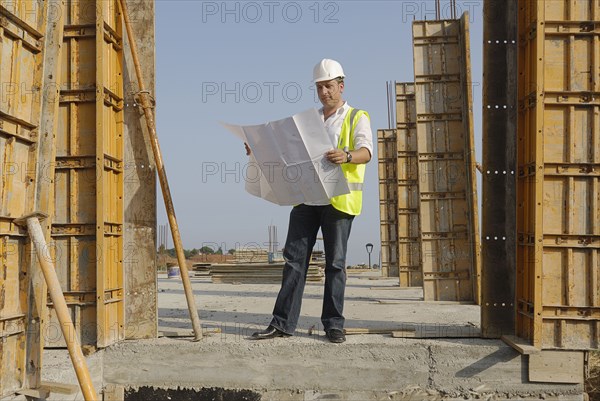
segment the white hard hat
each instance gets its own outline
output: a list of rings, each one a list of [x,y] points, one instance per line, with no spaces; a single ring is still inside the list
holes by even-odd
[[[313,82],[318,82],[331,80],[339,77],[343,78],[345,77],[344,72],[340,63],[334,60],[330,59],[324,59],[315,65],[313,72]]]

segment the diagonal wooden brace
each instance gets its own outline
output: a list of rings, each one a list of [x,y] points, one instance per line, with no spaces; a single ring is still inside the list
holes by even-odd
[[[131,26],[126,0],[118,0],[120,5],[126,30],[129,40],[131,53],[138,81],[139,91],[138,95],[144,114],[147,126],[159,180],[161,187],[168,219],[170,226],[180,270],[181,270],[181,277],[194,333],[194,341],[200,341],[202,338],[202,333],[199,315],[196,305],[184,253],[179,229],[172,198],[156,131],[156,125],[154,119],[153,111],[154,106],[149,93],[145,88],[137,51],[136,41]]]
[[[14,224],[26,226],[32,243],[34,246],[39,263],[47,285],[49,294],[59,321],[60,325],[75,372],[83,395],[86,401],[96,401],[98,397],[93,385],[87,364],[83,355],[80,342],[75,330],[67,304],[63,293],[45,240],[40,222],[48,216],[42,213],[36,212],[14,220]]]

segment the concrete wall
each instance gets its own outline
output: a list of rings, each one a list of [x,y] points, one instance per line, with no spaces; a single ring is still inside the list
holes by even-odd
[[[124,135],[125,143],[125,169],[124,214],[125,225],[124,244],[124,274],[126,339],[152,338],[157,336],[157,304],[156,247],[156,174],[152,150],[147,135],[145,120],[134,98],[139,89],[130,50],[129,38],[125,37],[124,44],[125,125]],[[153,96],[155,91],[155,59],[154,0],[127,0],[132,26],[136,40],[142,72],[146,88]]]

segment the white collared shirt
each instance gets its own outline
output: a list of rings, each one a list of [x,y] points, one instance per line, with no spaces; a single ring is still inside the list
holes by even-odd
[[[333,144],[338,144],[343,122],[347,114],[351,107],[346,101],[338,110],[325,121],[323,108],[319,109],[319,113],[324,122],[325,127],[327,132],[330,136]],[[358,121],[354,133],[354,149],[367,148],[372,156],[373,150],[372,133],[369,119],[363,114]]]
[[[325,128],[333,143],[338,145],[340,136],[342,124],[350,108],[347,102],[346,102],[339,108],[325,121],[323,108],[319,109],[319,113],[324,122]],[[373,147],[372,132],[369,119],[365,115],[361,115],[354,130],[354,149],[367,148],[372,157],[373,151]],[[318,206],[327,205],[331,203],[329,199],[325,199],[318,202],[306,202],[307,205]]]

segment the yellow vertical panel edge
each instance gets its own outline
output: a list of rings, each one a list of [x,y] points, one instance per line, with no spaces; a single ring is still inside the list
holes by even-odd
[[[3,79],[3,91],[0,103],[0,269],[0,357],[0,398],[12,395],[16,391],[39,382],[39,369],[31,369],[32,365],[40,366],[41,360],[41,345],[38,321],[31,321],[28,317],[34,295],[41,296],[42,289],[29,285],[32,274],[31,249],[26,230],[15,226],[13,220],[32,210],[35,204],[35,188],[38,178],[36,173],[37,155],[36,148],[38,143],[41,114],[41,97],[43,85],[43,37],[45,33],[47,4],[41,1],[20,1],[0,1],[0,18],[2,22],[0,29],[0,74]]]
[[[108,262],[106,258],[107,253],[104,238],[104,209],[105,205],[104,198],[104,141],[105,137],[104,126],[104,65],[107,61],[104,54],[104,6],[105,0],[96,0],[96,96],[95,101],[96,125],[96,158],[95,162],[96,170],[96,247],[97,251],[96,266],[96,300],[97,334],[96,343],[99,348],[107,342],[106,311],[104,305],[104,294],[106,286],[104,279]]]
[[[535,257],[536,243],[534,237],[535,214],[532,210],[531,201],[531,183],[535,181],[535,165],[532,172],[531,162],[533,151],[531,129],[535,122],[535,113],[534,106],[537,99],[537,78],[535,71],[531,71],[532,65],[536,65],[536,54],[529,38],[535,33],[535,26],[531,24],[536,22],[536,2],[530,2],[526,0],[519,0],[519,19],[518,26],[519,48],[518,65],[519,73],[518,92],[519,104],[517,162],[517,287],[516,295],[517,311],[516,329],[517,335],[528,340],[532,340],[532,329],[534,325],[534,317],[535,309],[531,295],[534,291],[533,287],[535,274]]]
[[[381,259],[382,269],[382,274],[387,277],[396,277],[398,272],[398,255],[397,212],[396,175],[397,175],[395,162],[396,144],[396,130],[389,130],[381,129],[377,131],[378,145],[378,162],[380,217],[380,236],[382,251]]]
[[[123,42],[122,17],[116,2],[112,2],[113,8],[112,14],[114,19],[116,37],[113,46],[115,53],[114,64],[113,68],[116,82],[113,103],[115,131],[115,173],[116,177],[115,186],[115,231],[116,246],[115,265],[115,285],[113,297],[116,301],[114,306],[116,310],[115,323],[117,334],[113,341],[119,341],[125,339],[124,306],[124,271],[123,267],[124,203],[124,112],[123,85]]]
[[[543,154],[544,102],[545,92],[544,69],[545,55],[543,54],[544,44],[544,3],[536,2],[535,10],[536,14],[537,34],[535,37],[535,46],[537,57],[535,61],[536,84],[537,86],[534,130],[535,156],[534,160],[535,170],[535,194],[534,198],[535,212],[535,229],[534,233],[535,249],[534,276],[534,309],[533,344],[536,348],[541,346],[542,321],[542,284],[543,240],[543,188],[544,182],[543,171],[544,159]]]
[[[420,252],[421,247],[419,197],[418,157],[416,125],[415,94],[414,82],[396,83],[397,164],[398,179],[397,194],[398,204],[398,241],[399,247],[398,256],[399,280],[400,287],[415,287],[423,285]],[[401,227],[402,223],[406,227]]]
[[[122,254],[123,200],[123,112],[122,85],[122,37],[121,20],[115,0],[97,0],[96,71],[96,86],[97,90],[96,109],[97,118],[96,133],[96,167],[97,175],[96,198],[96,240],[102,255],[97,259],[97,295],[98,347],[104,347],[124,339],[124,314]]]

